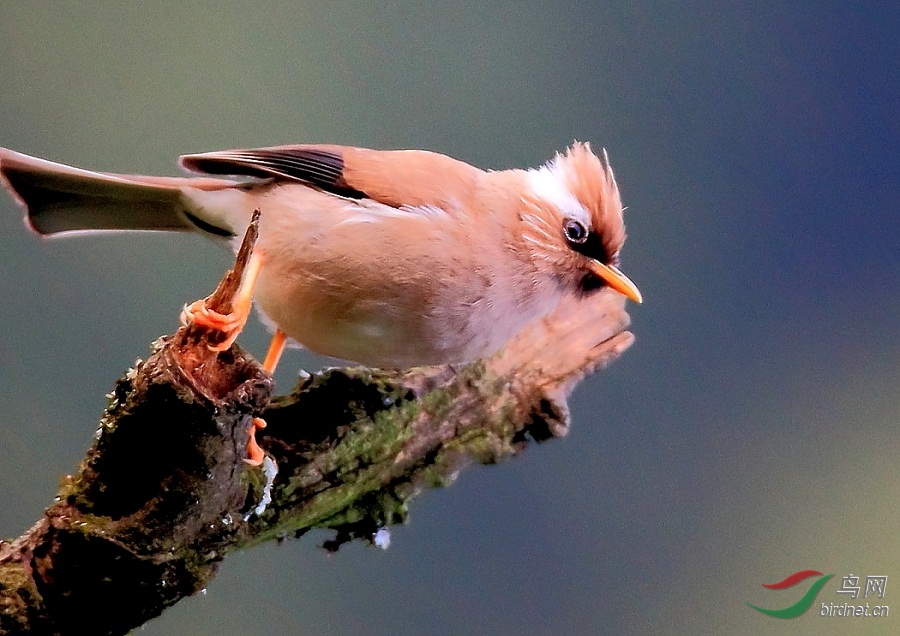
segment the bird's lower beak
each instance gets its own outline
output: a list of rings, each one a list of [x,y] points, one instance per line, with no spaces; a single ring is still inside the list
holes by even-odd
[[[605,281],[611,288],[637,303],[642,303],[642,296],[636,285],[623,273],[615,266],[604,264],[598,261],[591,261],[589,268],[591,272]]]

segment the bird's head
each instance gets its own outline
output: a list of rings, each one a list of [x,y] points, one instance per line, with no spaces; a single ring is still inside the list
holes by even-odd
[[[610,287],[636,302],[642,302],[641,294],[633,282],[618,269],[619,253],[626,237],[620,195],[605,152],[602,159],[593,153],[588,143],[576,143],[563,154],[558,154],[547,163],[526,173],[528,190],[522,198],[524,206],[520,216],[523,226],[522,236],[536,262],[549,268],[553,275],[580,293],[587,293],[603,287]]]

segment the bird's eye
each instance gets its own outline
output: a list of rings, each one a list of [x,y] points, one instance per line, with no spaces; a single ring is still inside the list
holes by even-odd
[[[586,227],[580,222],[573,219],[568,219],[564,225],[564,231],[566,239],[571,243],[580,244],[585,242],[588,237],[588,232]]]

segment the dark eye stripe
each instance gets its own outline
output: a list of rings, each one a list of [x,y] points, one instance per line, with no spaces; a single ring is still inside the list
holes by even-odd
[[[591,258],[605,264],[611,264],[612,256],[608,253],[604,244],[599,234],[595,231],[591,231],[585,241],[581,243],[569,243],[571,249],[589,258]]]

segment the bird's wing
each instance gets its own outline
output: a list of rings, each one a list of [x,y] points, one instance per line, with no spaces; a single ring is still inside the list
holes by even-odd
[[[437,153],[418,150],[400,150],[382,151],[332,145],[296,145],[256,149],[223,151],[182,156],[181,164],[184,168],[199,173],[297,180],[338,196],[370,199],[395,208],[438,208],[447,211],[461,207],[471,195],[477,178],[483,171],[468,164]]]

